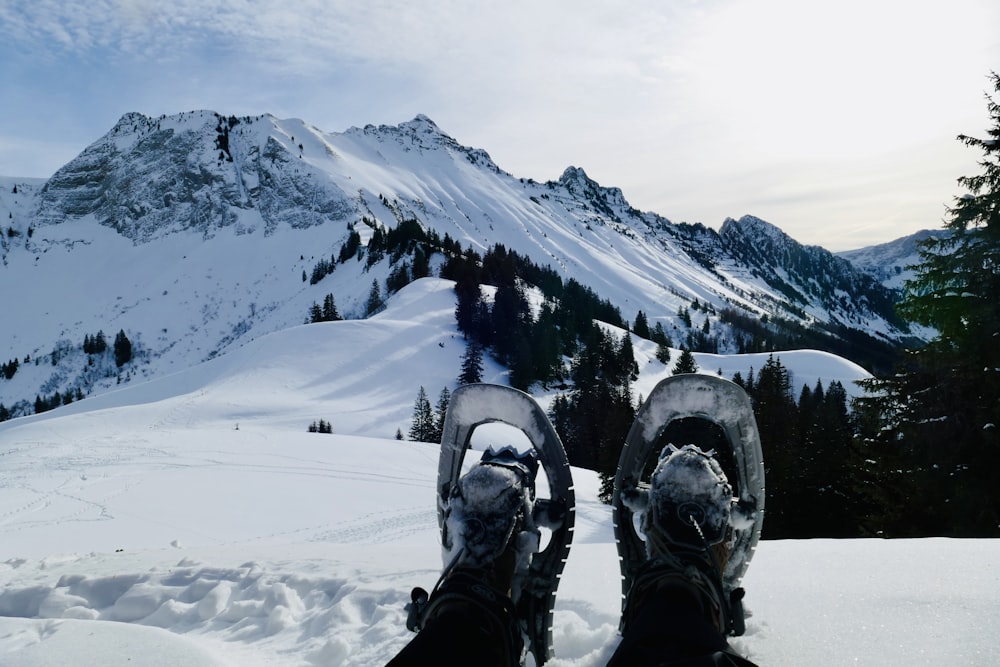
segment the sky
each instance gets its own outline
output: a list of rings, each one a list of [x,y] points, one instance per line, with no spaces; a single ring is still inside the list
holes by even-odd
[[[0,0],[0,176],[48,177],[133,110],[152,116],[202,109],[229,114],[300,118],[329,133],[367,124],[398,124],[423,113],[463,145],[486,149],[500,167],[518,177],[551,180],[573,164],[603,185],[619,187],[632,205],[679,222],[700,222],[717,229],[726,218],[751,214],[771,222],[801,242],[841,251],[888,241],[924,229],[941,227],[953,198],[961,194],[956,178],[979,173],[979,154],[954,139],[960,133],[983,137],[989,124],[986,102],[990,71],[1000,71],[1000,3],[988,0],[913,3],[905,0],[847,0],[805,3],[798,0],[567,1],[483,3],[464,0],[343,2],[338,0]]]

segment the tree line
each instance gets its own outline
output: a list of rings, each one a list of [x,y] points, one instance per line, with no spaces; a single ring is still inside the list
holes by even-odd
[[[57,390],[47,394],[36,394],[35,401],[22,400],[10,407],[0,403],[0,422],[16,417],[34,413],[38,414],[83,399],[85,395],[83,387],[67,387],[64,391]],[[101,363],[94,360],[109,353],[109,346],[102,330],[94,334],[85,334],[81,348],[87,358],[86,367],[92,367]],[[121,368],[132,360],[134,351],[131,341],[122,328],[115,337],[110,350],[117,368]],[[36,366],[46,357],[53,366],[58,366],[63,359],[72,354],[75,347],[70,341],[59,341],[49,355],[36,356],[34,360]],[[1,365],[0,377],[10,381],[22,365],[15,359]],[[25,357],[24,364],[30,363],[30,357]]]
[[[869,480],[859,491],[871,509],[865,524],[881,534],[896,536],[939,535],[962,536],[1000,536],[1000,489],[996,481],[1000,463],[1000,213],[1000,74],[990,74],[993,91],[985,95],[991,123],[985,138],[958,135],[959,142],[983,152],[982,173],[957,179],[966,192],[954,198],[945,227],[949,234],[923,241],[914,278],[906,283],[900,311],[908,319],[933,328],[937,335],[926,345],[909,351],[894,370],[866,381],[867,396],[857,402],[859,436]]]

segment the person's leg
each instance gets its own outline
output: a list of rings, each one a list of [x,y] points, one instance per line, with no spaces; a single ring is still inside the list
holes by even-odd
[[[419,634],[388,664],[392,667],[480,665],[486,667],[513,667],[520,663],[523,646],[521,624],[510,596],[515,574],[526,570],[528,554],[521,550],[538,541],[525,539],[525,522],[531,511],[530,501],[534,499],[534,482],[537,466],[533,455],[518,455],[511,450],[502,450],[498,453],[491,450],[456,485],[448,502],[442,534],[449,562],[430,596],[420,589],[415,590],[408,626]]]
[[[649,571],[646,581],[637,581],[637,586],[646,587],[644,591],[637,591],[636,606],[624,630],[622,641],[607,667],[693,667],[725,665],[752,666],[750,662],[730,651],[726,639],[716,626],[710,602],[685,579],[679,578],[670,572]]]
[[[465,570],[457,570],[450,573],[434,593],[423,616],[423,626],[415,637],[386,667],[462,667],[473,665],[488,667],[510,667],[518,664],[521,652],[520,629],[509,598],[484,581],[479,573]]]

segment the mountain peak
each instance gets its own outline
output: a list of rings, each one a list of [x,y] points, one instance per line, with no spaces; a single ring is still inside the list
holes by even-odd
[[[752,237],[767,241],[774,245],[786,245],[795,241],[775,225],[753,215],[744,215],[737,220],[727,217],[719,231],[720,237],[724,238],[733,236]]]
[[[572,165],[567,167],[559,178],[559,182],[564,185],[569,186],[576,184],[587,186],[599,186],[596,182],[589,178],[584,169]]]
[[[439,129],[435,122],[427,116],[419,112],[408,124],[415,125],[421,124],[428,125],[435,129]]]

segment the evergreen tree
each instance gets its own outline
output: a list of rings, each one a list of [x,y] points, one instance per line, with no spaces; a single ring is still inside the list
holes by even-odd
[[[768,525],[766,529],[768,538],[797,537],[808,536],[797,532],[802,528],[801,513],[806,512],[808,520],[813,517],[807,511],[810,499],[804,497],[804,470],[799,458],[803,451],[798,444],[796,428],[796,406],[792,395],[790,375],[779,359],[771,354],[759,372],[752,395],[754,411],[760,435],[764,455],[765,473],[768,485],[767,494]]]
[[[696,373],[700,370],[690,350],[683,347],[681,353],[671,372],[674,375]]]
[[[533,374],[533,379],[542,383],[543,387],[548,388],[550,383],[561,381],[564,376],[564,369],[558,321],[558,315],[552,305],[545,303],[542,307],[537,321],[531,328],[532,338],[530,342],[532,348]]]
[[[482,382],[483,363],[482,348],[478,342],[474,341],[470,341],[467,345],[463,358],[461,372],[458,381],[460,385]]]
[[[430,262],[427,253],[419,248],[414,249],[411,273],[412,279],[415,280],[426,277],[430,275]]]
[[[132,358],[133,353],[132,344],[125,334],[124,330],[120,330],[115,339],[114,344],[114,353],[116,365],[120,367],[129,362]]]
[[[651,340],[657,344],[657,349],[655,355],[658,361],[665,365],[670,362],[671,357],[670,346],[673,344],[663,329],[662,323],[657,322],[654,327],[651,334]]]
[[[636,316],[633,331],[636,335],[647,340],[651,338],[651,333],[648,325],[648,321],[646,316],[642,310],[639,310]]]
[[[480,287],[477,276],[470,266],[465,270],[461,270],[456,278],[455,290],[457,298],[455,315],[458,328],[466,337],[483,342],[480,333],[482,324],[479,320],[483,303]]]
[[[342,319],[337,309],[335,302],[334,296],[332,293],[325,296],[322,311],[322,317],[323,321],[337,321]]]
[[[948,235],[923,241],[914,279],[908,282],[900,310],[905,317],[933,328],[938,334],[925,347],[911,351],[894,375],[868,382],[867,389],[887,395],[885,402],[868,402],[869,415],[880,413],[887,439],[868,433],[869,453],[904,462],[905,475],[896,475],[897,494],[919,508],[888,529],[896,533],[977,536],[1000,534],[1000,493],[994,479],[1000,462],[1000,243],[1000,74],[990,76],[995,93],[986,95],[991,124],[985,140],[959,134],[958,141],[983,152],[982,173],[957,179],[968,192],[955,198],[945,225]]]
[[[373,315],[381,308],[383,304],[380,286],[377,279],[373,279],[366,305],[365,312],[367,316]]]
[[[312,323],[318,323],[324,321],[323,316],[323,311],[320,305],[314,302],[313,303],[310,309],[309,322]]]
[[[431,435],[431,442],[440,442],[443,434],[445,420],[450,400],[450,392],[446,386],[440,392],[434,413],[434,431]]]
[[[553,423],[567,451],[571,464],[599,471],[602,478],[602,499],[608,500],[622,444],[633,421],[635,410],[630,386],[635,368],[627,359],[631,353],[630,341],[617,341],[594,322],[582,338],[580,347],[571,364],[570,375],[574,387],[568,398],[556,398],[552,407]]]
[[[409,439],[415,441],[430,442],[434,442],[435,426],[432,408],[423,385],[421,386],[414,406],[414,411],[409,432]]]
[[[386,291],[390,294],[397,292],[404,287],[410,282],[410,268],[408,263],[404,261],[398,264],[390,271],[386,281]]]

